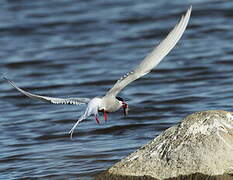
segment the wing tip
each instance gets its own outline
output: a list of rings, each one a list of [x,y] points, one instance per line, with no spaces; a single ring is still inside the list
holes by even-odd
[[[2,79],[6,81],[10,81],[9,80],[6,76],[2,76]]]
[[[192,9],[192,3],[189,7],[190,12]]]
[[[192,5],[190,5],[186,13],[186,17],[188,15],[190,17],[192,10]]]
[[[187,26],[190,19],[191,14],[192,10],[192,5],[190,5],[185,14],[182,15],[180,20],[178,24],[175,26],[182,26],[183,28],[183,30],[185,30]]]
[[[5,76],[2,76],[3,81],[4,80],[14,87],[15,87],[15,86],[14,82],[13,82]]]

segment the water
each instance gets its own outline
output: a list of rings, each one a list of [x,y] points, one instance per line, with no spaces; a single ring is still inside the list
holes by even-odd
[[[1,73],[16,81],[19,86],[34,93],[57,97],[92,97],[104,94],[114,83],[118,78],[138,64],[143,57],[163,38],[187,9],[189,4],[193,4],[193,11],[189,25],[183,37],[176,47],[155,70],[148,75],[131,84],[119,95],[126,99],[130,106],[130,113],[128,117],[123,117],[123,112],[119,111],[110,115],[108,122],[97,125],[92,118],[81,123],[74,135],[74,139],[70,140],[68,133],[86,106],[51,105],[27,98],[12,88],[2,80],[0,84],[0,179],[92,179],[98,174],[152,139],[166,129],[178,123],[182,118],[196,111],[219,109],[231,111],[233,106],[232,86],[233,82],[233,38],[232,34],[233,24],[233,1],[196,0],[182,1],[146,0],[91,1],[61,0],[39,1],[15,0],[2,0],[0,4],[0,67]]]

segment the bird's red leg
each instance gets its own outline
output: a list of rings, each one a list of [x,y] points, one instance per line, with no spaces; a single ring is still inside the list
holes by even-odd
[[[107,120],[107,113],[104,109],[103,111],[105,123]]]
[[[100,122],[97,115],[96,114],[95,119],[98,125],[99,123],[100,125]]]

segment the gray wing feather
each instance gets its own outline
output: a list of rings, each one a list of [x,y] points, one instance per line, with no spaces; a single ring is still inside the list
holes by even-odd
[[[55,104],[67,104],[76,105],[85,104],[89,102],[91,100],[88,98],[58,98],[43,96],[38,95],[30,93],[29,92],[25,91],[17,86],[14,82],[10,80],[5,77],[4,78],[5,80],[15,88],[22,93],[27,96],[31,98]]]
[[[115,96],[126,86],[130,83],[139,78],[145,75],[151,71],[171,50],[174,47],[181,37],[185,30],[189,20],[192,8],[192,6],[190,6],[185,15],[182,16],[181,19],[162,42],[157,46],[155,48],[151,53],[147,55],[143,61],[132,71],[123,76],[122,78],[118,80],[112,88],[108,91],[106,95],[110,95]]]

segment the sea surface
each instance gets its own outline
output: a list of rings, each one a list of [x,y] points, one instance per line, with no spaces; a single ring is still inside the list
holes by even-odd
[[[0,84],[0,179],[52,179],[87,180],[91,179],[154,138],[166,129],[177,124],[185,117],[193,112],[207,110],[233,110],[233,0],[172,0],[81,0],[1,0],[0,5],[0,76],[6,76],[15,81],[18,86],[33,93],[55,97],[93,97],[103,95],[123,75],[132,69],[165,37],[192,3],[193,10],[189,24],[181,40],[168,56],[149,74],[127,86],[119,95],[128,102],[130,108],[129,115],[124,117],[122,110],[109,115],[109,121],[105,123],[101,116],[101,125],[96,124],[92,116],[80,124],[71,141],[68,132],[85,109],[85,106],[60,105],[53,105],[27,98],[11,87],[1,77]]]

